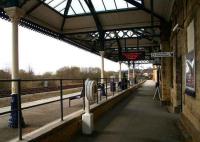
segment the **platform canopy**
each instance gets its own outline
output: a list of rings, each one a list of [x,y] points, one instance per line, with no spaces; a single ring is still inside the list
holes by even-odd
[[[19,7],[25,12],[25,16],[21,19],[20,24],[25,27],[42,33],[64,41],[79,47],[80,48],[99,55],[99,51],[105,51],[105,57],[114,61],[122,61],[151,60],[150,53],[160,49],[160,27],[161,23],[168,23],[170,18],[173,0],[0,0],[0,17],[9,20],[9,17],[6,15],[5,8],[12,7]]]

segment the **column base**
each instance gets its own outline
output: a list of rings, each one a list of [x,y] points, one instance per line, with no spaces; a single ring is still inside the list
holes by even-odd
[[[11,109],[12,113],[11,111],[10,116],[8,122],[8,126],[11,128],[18,128],[18,110],[17,112],[18,106],[18,96],[17,95],[19,94],[12,94],[11,97]],[[21,123],[22,127],[25,127],[25,124],[22,114],[20,115],[22,116]]]
[[[181,106],[173,106],[171,103],[167,108],[170,113],[181,113]]]
[[[170,101],[162,100],[161,103],[162,106],[169,106],[170,105]]]
[[[94,126],[93,121],[93,114],[91,113],[86,113],[82,115],[82,130],[83,134],[89,135],[92,134],[93,130],[93,124]]]

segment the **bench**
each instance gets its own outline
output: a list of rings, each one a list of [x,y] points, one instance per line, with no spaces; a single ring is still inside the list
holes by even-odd
[[[69,108],[71,105],[71,100],[77,99],[81,99],[84,95],[84,89],[82,89],[80,94],[75,96],[69,97]]]
[[[106,96],[105,88],[104,84],[98,84],[98,89],[100,92],[100,96]]]
[[[71,101],[77,99],[81,99],[84,95],[84,89],[82,89],[80,94],[75,96],[72,96],[68,98],[69,100],[69,108],[71,105]],[[100,96],[107,96],[105,91],[104,84],[98,84],[98,89],[100,92]]]

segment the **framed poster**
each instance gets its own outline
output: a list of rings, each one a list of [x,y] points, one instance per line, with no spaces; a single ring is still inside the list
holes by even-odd
[[[186,62],[185,68],[186,66],[185,76],[186,74],[186,88],[185,93],[190,96],[195,97],[195,49],[194,42],[195,44],[194,38],[195,40],[194,27],[194,22],[192,21],[187,28],[187,47],[186,60],[185,64]]]

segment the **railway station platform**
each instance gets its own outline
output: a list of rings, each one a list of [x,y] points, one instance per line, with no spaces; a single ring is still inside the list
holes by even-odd
[[[153,81],[149,80],[140,88],[131,95],[125,99],[115,107],[104,115],[95,125],[95,130],[94,134],[90,136],[82,135],[81,133],[75,136],[75,139],[72,140],[72,142],[85,142],[83,141],[92,142],[181,142],[182,137],[180,131],[177,126],[177,122],[179,118],[179,115],[170,113],[167,111],[166,107],[162,106],[159,101],[152,100],[155,89],[155,84]]]
[[[68,132],[73,131],[74,127],[71,129],[63,127],[62,131],[71,138],[65,141],[77,142],[81,142],[85,141],[90,142],[109,142],[113,141],[118,142],[130,142],[134,141],[139,142],[182,142],[183,138],[182,133],[177,124],[180,118],[180,114],[170,113],[167,110],[166,106],[163,106],[159,100],[152,100],[155,90],[155,82],[151,80],[147,80],[146,82],[142,84],[139,88],[132,91],[122,99],[115,105],[105,112],[99,118],[95,120],[94,132],[90,135],[83,135],[81,132],[81,128],[73,135]],[[41,107],[33,108],[29,111],[24,110],[23,115],[28,125],[23,130],[24,138],[23,136],[23,141],[29,141],[26,136],[30,137],[42,130],[48,136],[46,139],[47,141],[51,139],[51,136],[46,132],[50,129],[55,129],[48,125],[55,122],[54,120],[58,121],[60,116],[59,107],[59,102],[55,102]],[[4,142],[10,140],[15,141],[19,141],[16,139],[12,139],[18,135],[17,129],[11,129],[7,127],[8,114],[3,117],[1,117],[0,124],[1,137],[0,142]],[[67,116],[79,114],[83,112],[82,100],[80,99],[78,100],[74,100],[71,107],[68,106],[68,100],[64,100],[64,115]],[[110,96],[113,103],[118,96],[119,95],[114,94],[117,96]],[[66,125],[71,125],[69,119]],[[99,106],[104,106],[104,105],[100,103]],[[96,115],[96,112],[91,111]],[[35,141],[40,140],[36,138]],[[129,92],[127,90],[123,92]],[[122,93],[121,96],[125,96]],[[59,130],[59,126],[55,126],[58,128]],[[59,137],[55,138],[59,140]],[[64,124],[66,120],[62,123]],[[55,133],[55,130],[52,134]],[[71,95],[75,95],[75,93]],[[109,102],[109,96],[108,99]]]
[[[68,108],[68,102],[64,101],[62,106],[62,83],[63,79],[58,79],[61,90],[61,101],[35,108],[30,111],[24,110],[21,114],[21,84],[22,80],[19,73],[20,53],[21,47],[19,40],[20,31],[18,26],[21,26],[67,43],[96,55],[100,55],[101,63],[100,78],[101,84],[105,83],[106,74],[104,68],[104,58],[119,63],[119,67],[117,81],[123,90],[124,86],[122,78],[122,64],[127,65],[127,80],[133,81],[136,85],[129,89],[122,91],[112,91],[117,93],[104,102],[95,104],[91,111],[95,118],[101,114],[99,120],[95,120],[95,131],[93,135],[87,137],[80,134],[76,136],[73,142],[86,141],[99,141],[103,142],[112,141],[116,142],[120,141],[153,142],[176,142],[181,141],[181,134],[175,124],[179,120],[182,127],[189,135],[189,142],[200,142],[200,43],[200,0],[112,0],[108,1],[104,0],[81,0],[77,1],[73,0],[0,0],[0,18],[11,22],[12,39],[8,43],[12,43],[10,54],[12,58],[11,63],[11,80],[0,80],[0,82],[11,82],[11,101],[7,101],[11,106],[11,118],[8,124],[9,115],[5,115],[0,118],[0,141],[4,142],[12,137],[19,136],[19,140],[22,140],[22,128],[21,121],[24,116],[25,123],[30,126],[23,129],[23,135],[59,118],[59,124],[50,129],[56,133],[45,133],[46,129],[39,130],[43,132],[43,141],[47,142],[66,142],[66,139],[71,141],[72,136],[68,137],[71,133],[76,134],[76,130],[81,130],[82,124],[93,124],[90,118],[85,121],[82,121],[82,115],[86,114],[90,117],[90,102],[86,99],[95,97],[97,87],[95,86],[93,81],[87,81],[88,92],[85,91],[86,98],[84,110],[83,108],[83,102],[74,102],[73,107]],[[160,101],[153,101],[154,87],[155,83],[151,81],[147,81],[141,88],[138,84],[138,77],[146,75],[140,67],[140,65],[148,64],[152,65],[152,75],[153,79],[156,83],[157,89],[160,89]],[[77,111],[76,115],[72,118],[63,119],[63,108],[64,110],[64,115]],[[82,61],[82,57],[74,56],[78,60]],[[69,59],[58,60],[65,63]],[[77,55],[79,54],[70,51],[70,54]],[[85,75],[82,81],[89,77]],[[171,113],[167,113],[167,106]],[[46,51],[43,55],[46,59]],[[116,77],[112,77],[114,83]],[[10,108],[4,108],[5,112]],[[16,127],[20,128],[18,133]],[[87,66],[87,61],[83,63]],[[45,63],[50,66],[49,62]],[[108,113],[108,108],[111,109]]]

